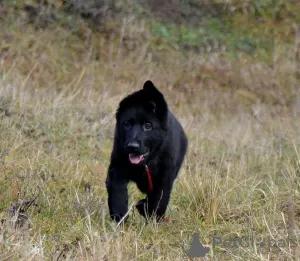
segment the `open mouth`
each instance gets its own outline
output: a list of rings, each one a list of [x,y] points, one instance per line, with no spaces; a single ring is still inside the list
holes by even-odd
[[[131,163],[137,165],[135,164],[140,164],[145,158],[148,154],[148,152],[146,153],[141,155],[137,154],[132,154],[134,153],[129,154],[129,159]]]

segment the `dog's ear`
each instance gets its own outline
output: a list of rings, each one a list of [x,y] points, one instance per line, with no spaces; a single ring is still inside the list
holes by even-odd
[[[152,81],[148,80],[144,83],[143,90],[146,94],[150,101],[151,100],[150,104],[152,104],[152,109],[154,109],[154,112],[161,117],[163,121],[165,121],[167,117],[168,111],[168,107],[163,94],[155,87]]]
[[[151,91],[155,90],[153,91],[158,91],[157,88],[156,88],[151,80],[148,80],[144,83],[143,88],[145,91]]]
[[[164,100],[164,96],[163,95],[155,86],[152,81],[148,80],[144,83],[143,87],[143,91],[147,94],[150,99],[150,97],[152,98]]]
[[[151,80],[147,80],[144,84],[143,86],[143,90],[147,93],[153,95],[151,96],[155,95],[156,97],[160,96],[163,97],[163,95],[153,83]]]

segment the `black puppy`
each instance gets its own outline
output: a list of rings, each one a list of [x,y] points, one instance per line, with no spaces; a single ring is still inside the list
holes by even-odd
[[[128,195],[127,186],[130,181],[135,182],[141,192],[147,194],[147,197],[139,202],[136,206],[140,214],[146,217],[150,217],[156,216],[158,222],[164,217],[169,201],[173,183],[178,174],[186,153],[188,145],[188,140],[181,125],[169,109],[162,93],[155,87],[151,81],[146,81],[142,90],[133,93],[122,100],[116,113],[116,122],[114,142],[106,183],[108,195],[108,202],[111,218],[118,222],[125,216],[128,210]]]

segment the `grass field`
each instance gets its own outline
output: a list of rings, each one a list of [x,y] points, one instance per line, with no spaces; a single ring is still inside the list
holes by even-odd
[[[158,21],[152,24],[132,14],[119,21],[109,20],[104,30],[94,31],[83,19],[73,15],[62,17],[60,22],[39,29],[14,10],[14,4],[2,8],[0,14],[7,14],[0,27],[0,260],[189,260],[186,253],[191,245],[193,233],[199,233],[202,244],[211,249],[206,257],[198,260],[299,260],[300,180],[300,94],[299,87],[300,41],[299,16],[292,21],[275,22],[266,10],[262,15],[267,22],[251,25],[256,43],[265,43],[253,53],[230,44],[250,37],[242,32],[251,30],[241,20],[241,14],[234,15],[226,27],[233,36],[221,42],[232,48],[213,50],[194,45],[195,35],[193,29],[182,27],[180,32]],[[108,214],[105,180],[111,150],[115,120],[114,113],[119,101],[127,94],[140,88],[147,79],[152,80],[164,94],[172,110],[179,118],[187,133],[190,145],[187,157],[174,188],[167,215],[170,221],[162,224],[151,223],[147,225],[134,209],[135,203],[143,197],[132,183],[130,187],[130,220],[125,226],[112,223]],[[219,26],[212,19],[207,26],[216,26],[204,37],[223,40]],[[269,46],[262,36],[268,28],[273,28]],[[250,245],[236,245],[237,238],[243,238],[243,243],[250,241]],[[298,10],[299,5],[286,5],[292,10]],[[214,246],[213,241],[217,238],[223,242]],[[182,39],[189,47],[181,49]],[[234,30],[237,23],[241,23],[238,31]],[[248,21],[254,18],[249,14]]]

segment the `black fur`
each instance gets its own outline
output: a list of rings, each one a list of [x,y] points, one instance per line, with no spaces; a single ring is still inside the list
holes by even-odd
[[[162,93],[155,87],[151,81],[146,81],[142,90],[133,93],[122,100],[116,113],[116,122],[114,144],[107,176],[106,184],[108,195],[108,204],[111,218],[118,222],[124,217],[128,210],[128,194],[127,187],[128,183],[132,181],[136,183],[139,190],[148,196],[144,199],[139,201],[136,207],[141,215],[145,217],[151,217],[156,216],[158,221],[163,218],[167,209],[174,180],[177,176],[183,162],[188,146],[188,140],[181,125],[175,117],[170,111]],[[149,185],[145,169],[145,163],[150,168],[153,184],[153,192],[149,191]],[[139,162],[142,157],[143,161]],[[129,153],[131,157],[129,160]]]

